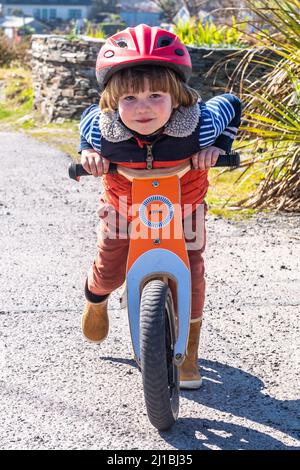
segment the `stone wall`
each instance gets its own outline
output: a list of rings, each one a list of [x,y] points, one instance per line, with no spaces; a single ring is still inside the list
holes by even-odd
[[[60,36],[46,35],[34,35],[32,39],[32,70],[34,94],[34,105],[36,109],[40,111],[46,122],[57,121],[74,117],[79,117],[82,110],[92,103],[97,102],[98,98],[97,82],[94,77],[94,70],[95,58],[101,45],[100,41],[91,39],[87,41],[81,40],[70,41]]]
[[[56,121],[61,122],[66,119],[79,118],[83,110],[91,104],[99,102],[99,94],[94,70],[96,58],[103,41],[89,38],[85,39],[68,40],[60,36],[48,35],[34,35],[32,41],[32,65],[33,69],[34,107],[39,110],[46,122]],[[189,84],[198,90],[204,100],[218,94],[222,93],[227,90],[228,80],[246,51],[236,51],[225,49],[211,49],[189,47],[189,51],[191,55],[193,66],[193,74]],[[252,62],[248,74],[248,80],[253,80],[264,72],[265,68]],[[230,61],[211,72],[211,68],[225,61],[231,56]],[[233,88],[235,92],[239,94],[239,88],[237,84]],[[232,57],[235,52],[236,56]]]

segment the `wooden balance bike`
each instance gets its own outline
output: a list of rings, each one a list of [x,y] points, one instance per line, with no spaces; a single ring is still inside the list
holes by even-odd
[[[153,426],[161,431],[169,429],[176,421],[179,411],[179,367],[185,359],[189,331],[191,303],[191,276],[182,222],[180,199],[180,178],[191,169],[191,161],[170,169],[132,170],[120,165],[110,165],[110,173],[119,173],[132,181],[132,204],[136,209],[133,219],[134,226],[139,228],[138,233],[134,230],[135,235],[130,234],[126,281],[127,306],[132,343],[136,361],[141,371],[146,408],[149,419]],[[235,153],[220,156],[215,166],[239,167],[239,155]],[[80,176],[89,175],[80,164],[70,164],[69,176],[78,181]]]

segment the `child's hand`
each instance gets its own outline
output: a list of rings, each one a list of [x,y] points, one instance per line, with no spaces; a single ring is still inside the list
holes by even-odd
[[[89,173],[96,177],[99,177],[108,172],[110,162],[93,149],[86,149],[81,151],[81,163],[85,170]]]
[[[223,155],[227,152],[217,147],[213,146],[210,146],[203,149],[199,152],[193,155],[192,158],[193,165],[195,169],[206,170],[214,166],[219,156],[219,155]]]

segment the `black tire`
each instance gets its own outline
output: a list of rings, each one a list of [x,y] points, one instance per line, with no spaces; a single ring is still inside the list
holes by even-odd
[[[174,364],[173,355],[175,340],[175,318],[171,291],[166,283],[158,280],[154,280],[147,283],[142,292],[140,311],[140,336],[141,358],[141,370],[143,383],[145,402],[148,416],[152,425],[161,431],[169,429],[175,422],[178,416],[179,406],[179,374],[178,367]]]

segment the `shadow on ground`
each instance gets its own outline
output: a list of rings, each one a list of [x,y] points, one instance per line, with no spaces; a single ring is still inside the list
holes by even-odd
[[[285,436],[300,440],[300,400],[278,400],[268,395],[264,392],[265,387],[262,381],[256,377],[239,369],[215,361],[201,360],[201,369],[203,380],[201,389],[194,391],[180,391],[181,396],[212,409],[231,414],[232,416],[247,419],[258,425],[268,426],[270,434],[252,429],[247,426],[239,425],[218,420],[213,420],[189,418],[179,418],[174,427],[168,432],[160,433],[163,438],[177,449],[205,449],[218,448],[226,450],[239,449],[248,450],[287,449],[300,450],[300,446],[296,447],[285,445],[282,441],[271,436],[276,431],[282,432]],[[100,359],[131,365],[129,366],[136,367],[135,361],[130,359],[108,357]]]

